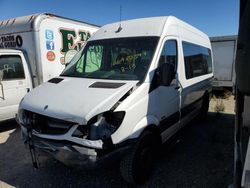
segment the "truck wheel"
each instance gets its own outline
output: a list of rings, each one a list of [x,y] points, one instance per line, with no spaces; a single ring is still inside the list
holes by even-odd
[[[141,184],[145,182],[149,176],[151,172],[155,154],[156,148],[156,139],[154,135],[154,134],[149,131],[145,131],[141,136],[138,141],[125,156],[121,159],[120,168],[121,174],[124,180],[128,182],[128,183],[137,184]]]
[[[209,107],[209,95],[207,94],[205,94],[203,98],[202,104],[200,112],[200,118],[199,116],[200,120],[206,119]]]

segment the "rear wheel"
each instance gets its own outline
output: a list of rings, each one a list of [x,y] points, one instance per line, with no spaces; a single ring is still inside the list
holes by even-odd
[[[149,131],[145,131],[141,136],[135,146],[131,148],[131,150],[122,159],[120,165],[121,174],[125,181],[129,183],[138,184],[144,183],[148,178],[151,172],[154,159],[156,148],[156,138],[153,133]]]

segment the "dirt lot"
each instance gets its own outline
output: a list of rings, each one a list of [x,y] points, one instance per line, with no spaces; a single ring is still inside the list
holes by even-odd
[[[178,138],[180,140],[176,144],[166,145],[162,147],[162,152],[157,160],[150,179],[146,183],[143,187],[171,187],[199,188],[203,187],[220,188],[226,187],[232,183],[233,173],[233,133],[234,129],[233,98],[230,98],[223,101],[225,105],[224,113],[218,113],[214,112],[214,107],[217,103],[215,99],[211,100],[210,110],[207,120],[202,122],[196,121],[192,121],[186,128],[182,130]],[[9,186],[20,187],[118,187],[132,187],[123,181],[119,173],[119,166],[117,162],[110,166],[105,166],[94,170],[78,169],[73,169],[65,166],[49,157],[40,158],[41,168],[36,171],[31,165],[29,153],[25,148],[20,139],[20,129],[14,121],[0,125],[0,188]]]

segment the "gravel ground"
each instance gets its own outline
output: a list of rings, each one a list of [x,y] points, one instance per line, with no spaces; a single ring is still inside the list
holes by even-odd
[[[233,182],[233,146],[234,116],[231,112],[225,113],[215,113],[211,108],[207,120],[202,122],[195,120],[188,124],[186,128],[181,131],[178,137],[178,141],[173,144],[167,144],[163,145],[161,154],[158,157],[150,178],[142,187],[149,187],[192,188],[221,188],[226,187]],[[122,180],[119,171],[119,166],[117,162],[109,166],[105,166],[90,170],[84,169],[74,169],[66,166],[56,161],[50,157],[44,157],[40,158],[41,167],[37,170],[32,167],[29,154],[22,143],[20,137],[20,129],[15,122],[11,121],[1,125],[0,126],[0,188],[9,186],[20,187],[34,187],[38,188],[43,187],[132,187]]]

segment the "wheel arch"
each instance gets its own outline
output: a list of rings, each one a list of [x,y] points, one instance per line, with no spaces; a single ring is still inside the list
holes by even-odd
[[[158,129],[159,121],[156,117],[152,115],[147,115],[149,116],[146,116],[139,121],[135,126],[132,131],[129,137],[129,139],[139,138],[144,131],[147,130],[151,131],[155,134],[157,134]]]

